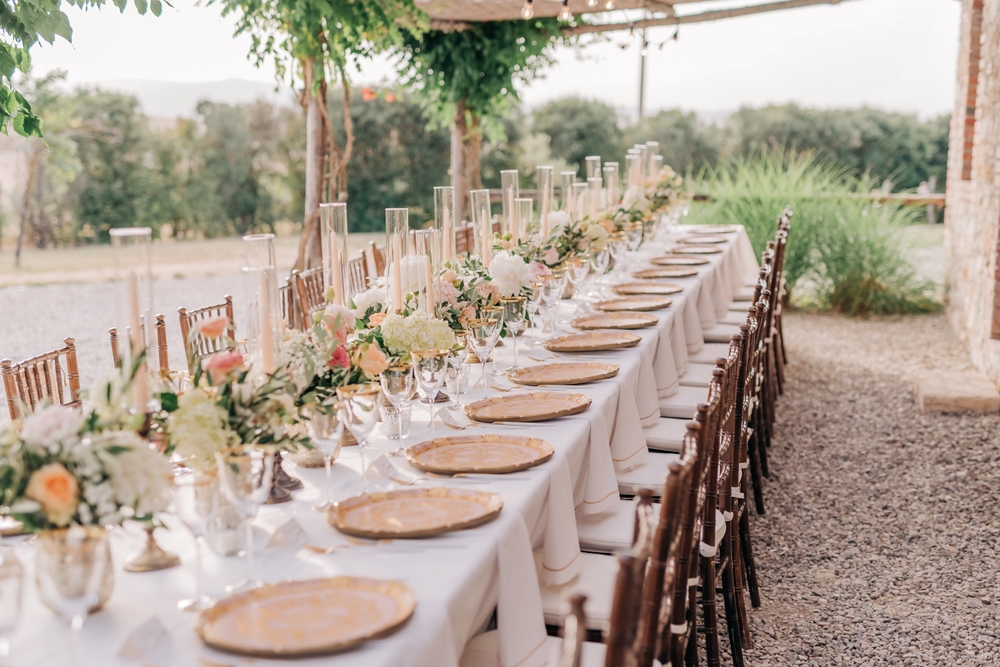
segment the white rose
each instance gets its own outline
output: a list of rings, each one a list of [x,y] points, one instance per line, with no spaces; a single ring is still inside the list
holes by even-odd
[[[560,229],[570,224],[571,222],[571,217],[565,210],[558,210],[556,211],[551,211],[548,216],[550,232],[554,234]]]
[[[522,288],[531,284],[531,273],[529,265],[519,256],[513,255],[506,251],[501,251],[492,258],[489,270],[491,280],[503,297],[511,297],[519,294]]]
[[[356,316],[360,318],[370,307],[376,304],[385,304],[386,300],[386,290],[376,285],[365,291],[359,293],[354,297],[354,301],[356,308],[354,312]]]
[[[621,207],[626,210],[634,208],[641,211],[648,209],[649,202],[644,192],[640,187],[634,186],[627,189],[623,197]]]
[[[64,448],[67,449],[78,441],[78,435],[83,423],[83,416],[80,410],[58,405],[54,405],[45,408],[25,418],[21,433],[21,437],[30,445],[45,449],[54,455]]]

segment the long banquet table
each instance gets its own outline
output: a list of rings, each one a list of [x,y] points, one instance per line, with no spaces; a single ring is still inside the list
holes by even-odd
[[[323,470],[285,467],[307,485],[290,503],[262,508],[255,522],[257,570],[264,582],[348,575],[401,580],[413,589],[418,603],[413,617],[395,633],[339,655],[296,660],[295,665],[457,667],[465,643],[490,623],[495,609],[503,667],[532,667],[546,663],[539,577],[548,585],[566,585],[575,576],[579,552],[574,514],[599,512],[620,501],[615,473],[642,463],[647,451],[642,430],[659,420],[658,399],[674,394],[693,354],[703,347],[702,329],[712,328],[728,309],[734,292],[756,279],[757,265],[746,233],[741,227],[694,277],[669,280],[685,286],[669,308],[653,312],[660,318],[657,326],[636,331],[643,339],[636,348],[588,354],[586,358],[620,365],[619,374],[613,379],[572,387],[544,387],[537,390],[574,391],[591,397],[591,409],[578,415],[530,425],[474,425],[461,433],[504,433],[542,437],[556,449],[553,459],[537,467],[507,475],[425,480],[400,457],[387,455],[398,447],[430,439],[426,405],[415,402],[410,436],[401,442],[387,440],[377,427],[368,446],[368,463],[379,456],[375,468],[420,486],[450,485],[497,492],[504,504],[498,519],[476,528],[427,539],[355,544],[329,526],[324,514],[312,510],[326,483]],[[194,594],[194,543],[189,533],[168,514],[162,518],[171,529],[156,532],[161,546],[180,555],[183,566],[158,572],[136,574],[124,572],[120,566],[142,547],[144,535],[133,525],[111,533],[116,568],[114,592],[105,609],[87,619],[80,640],[80,664],[198,667],[282,663],[217,652],[203,645],[193,629],[194,614],[176,610],[176,600]],[[28,583],[21,623],[13,638],[12,665],[70,665],[67,626],[39,603],[33,583]],[[247,574],[245,557],[220,557],[204,549],[205,582],[209,594],[222,598],[225,586]],[[339,497],[348,497],[361,488],[359,448],[344,448],[334,468]],[[520,365],[548,363],[550,354],[540,347],[528,348],[524,335],[519,338]],[[273,532],[294,518],[305,533],[283,532],[290,539],[270,541]],[[32,547],[20,543],[17,550],[33,582]],[[511,365],[511,345],[496,349],[500,369]],[[300,547],[305,543],[319,547],[347,545],[327,555]],[[642,248],[637,268],[663,248]],[[466,403],[483,396],[481,383],[462,398]],[[458,434],[438,422],[436,437]],[[470,384],[478,383],[479,365],[472,367]],[[372,483],[397,485],[382,477]]]

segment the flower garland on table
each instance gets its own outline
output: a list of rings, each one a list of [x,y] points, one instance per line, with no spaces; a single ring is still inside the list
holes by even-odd
[[[569,259],[590,251],[599,251],[606,248],[609,240],[609,231],[606,225],[600,221],[587,218],[576,221],[571,220],[569,215],[563,211],[553,211],[549,217],[552,233],[548,239],[534,242],[522,243],[517,252],[528,262],[535,262],[544,267],[552,267],[560,265]]]
[[[501,298],[524,295],[538,277],[549,272],[548,268],[541,262],[528,259],[524,255],[533,252],[523,240],[512,250],[500,250],[493,255],[489,269],[485,268],[478,257],[470,257],[461,262],[449,263],[435,284],[437,302],[436,313],[455,330],[462,330],[467,322],[480,316],[484,307],[500,305]]]

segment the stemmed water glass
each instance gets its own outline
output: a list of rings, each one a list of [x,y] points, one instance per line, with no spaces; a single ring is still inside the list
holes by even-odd
[[[217,474],[191,470],[177,475],[170,479],[173,498],[174,513],[184,524],[194,537],[196,561],[196,593],[194,597],[179,601],[177,606],[179,610],[198,611],[210,608],[215,604],[215,600],[206,594],[203,587],[202,540],[209,526],[215,518],[219,504],[219,480]]]
[[[343,426],[337,415],[340,403],[335,403],[331,406],[323,406],[310,410],[307,426],[312,443],[323,456],[326,478],[325,500],[312,507],[316,511],[326,511],[333,503],[333,496],[332,466],[339,454],[342,446]]]
[[[269,494],[273,478],[275,451],[274,447],[266,446],[241,445],[216,452],[219,474],[221,491],[244,521],[246,532],[246,549],[248,572],[246,579],[226,587],[226,592],[233,593],[259,588],[264,585],[256,575],[254,556],[253,531],[252,522],[262,504],[266,501]]]
[[[499,321],[498,332],[502,332],[505,326],[504,317],[505,312],[503,306],[485,306],[480,309],[481,317],[488,319],[495,319]],[[493,356],[493,368],[490,374],[493,377],[500,377],[505,373],[498,370],[496,355]]]
[[[408,363],[395,363],[388,366],[379,378],[383,396],[392,405],[392,413],[383,413],[383,426],[384,432],[390,440],[402,439],[404,430],[403,425],[402,405],[411,398],[413,387],[413,376],[412,365]],[[393,415],[398,422],[399,429],[391,427],[387,417]],[[393,453],[399,453],[404,448],[400,447]]]
[[[627,273],[625,265],[626,261],[627,244],[625,232],[616,232],[610,236],[608,247],[612,258],[614,261],[614,266],[613,273],[623,274]]]
[[[429,404],[431,433],[435,434],[434,413],[434,405],[441,387],[447,375],[451,351],[442,349],[428,349],[424,350],[415,350],[411,354],[414,360],[414,372],[418,384],[426,395]]]
[[[556,330],[555,312],[562,297],[566,283],[566,272],[554,270],[552,274],[542,287],[542,301],[546,309],[550,332],[554,334]]]
[[[365,457],[367,440],[379,417],[379,403],[381,392],[379,384],[365,384],[347,385],[337,389],[337,395],[341,402],[338,415],[344,426],[357,440],[361,456],[361,470],[365,491],[369,487],[366,475],[366,462]]]
[[[526,308],[530,318],[532,333],[531,339],[533,345],[537,341],[538,317],[540,313],[542,304],[542,295],[544,284],[543,280],[538,282],[533,282],[528,293],[526,304]]]
[[[634,253],[638,251],[643,239],[643,226],[641,222],[634,222],[626,225],[625,230],[627,248],[630,253]]]
[[[573,300],[580,304],[583,301],[581,288],[589,273],[590,269],[589,255],[582,255],[568,261],[566,264],[567,268],[566,273],[567,278],[573,289]]]
[[[71,639],[69,647],[71,664],[78,664],[80,654],[79,635],[90,611],[99,604],[100,594],[108,565],[110,545],[107,532],[102,528],[91,526],[75,526],[52,534],[42,533],[36,538],[44,544],[36,552],[36,574],[40,596],[69,623]]]
[[[517,360],[517,336],[523,327],[525,320],[525,305],[527,298],[520,296],[501,298],[501,303],[504,310],[504,320],[507,330],[511,332],[513,349],[514,363],[507,372],[520,370]]]
[[[591,290],[596,293],[600,297],[600,282],[603,276],[607,272],[610,262],[610,250],[606,249],[592,253],[590,259],[591,268],[595,277],[594,282],[597,286],[597,290]]]
[[[456,407],[461,409],[462,380],[463,367],[468,357],[469,353],[466,334],[463,330],[462,332],[455,332],[455,336],[456,342],[452,349],[449,359],[450,368],[446,382],[447,383],[449,392],[453,393],[455,399]],[[452,378],[454,378],[454,388],[452,388]]]
[[[10,652],[10,637],[14,630],[21,615],[21,609],[24,587],[24,568],[11,547],[0,547],[0,659],[8,656]]]
[[[496,344],[497,338],[500,332],[500,321],[493,318],[480,318],[471,320],[466,323],[467,344],[470,346],[481,362],[485,397],[488,393],[489,384],[487,379],[486,363]]]

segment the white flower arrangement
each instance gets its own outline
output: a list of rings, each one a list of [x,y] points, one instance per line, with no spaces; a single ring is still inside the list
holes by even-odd
[[[557,210],[553,211],[550,211],[548,215],[550,234],[555,234],[562,228],[568,225],[572,222],[571,216],[564,210]]]
[[[394,355],[409,355],[412,351],[420,349],[450,349],[455,343],[454,334],[447,323],[422,310],[417,310],[407,316],[391,313],[385,317],[380,326],[382,340],[388,352]]]
[[[174,443],[174,452],[187,466],[205,471],[215,470],[215,452],[239,443],[239,436],[228,427],[228,414],[204,388],[196,387],[178,396],[178,408],[169,414],[167,421],[167,428]]]
[[[532,275],[529,265],[522,257],[510,253],[506,250],[496,253],[492,259],[488,270],[491,282],[495,285],[501,297],[511,297],[520,295],[522,289],[531,285]]]

